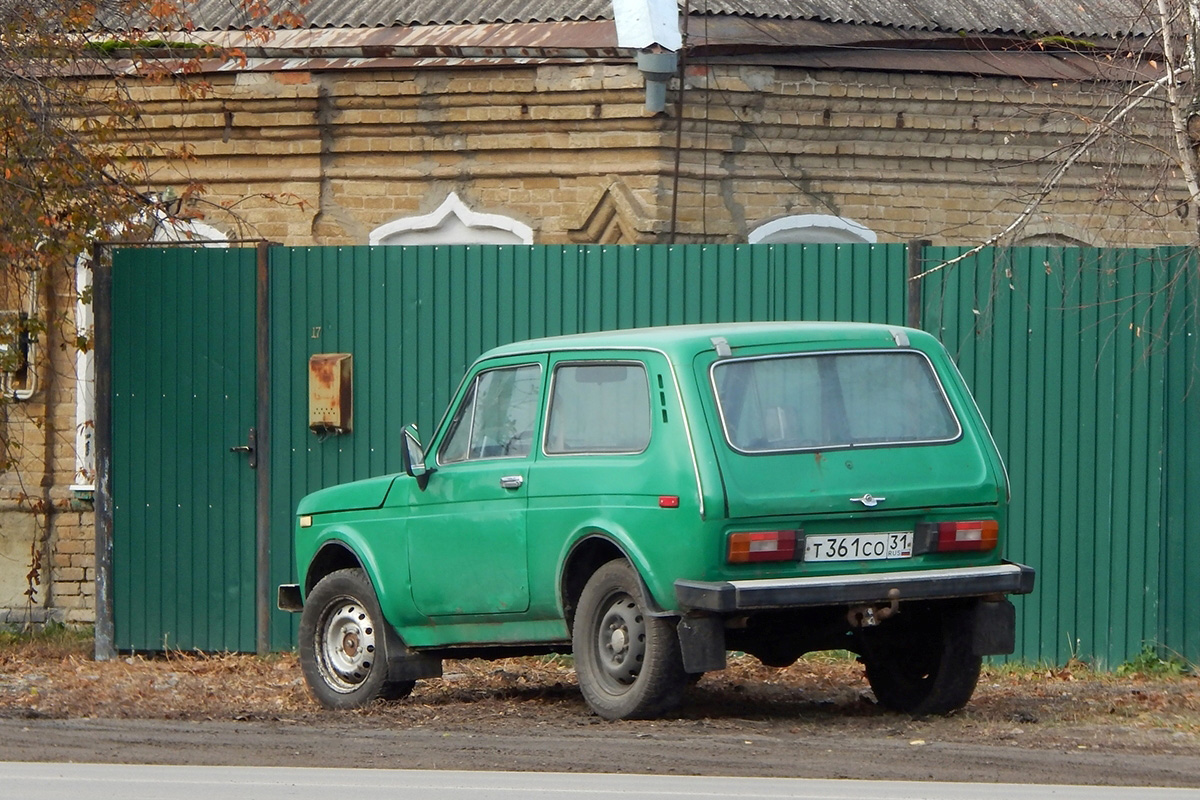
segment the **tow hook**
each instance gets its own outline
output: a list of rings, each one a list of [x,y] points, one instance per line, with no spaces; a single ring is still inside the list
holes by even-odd
[[[893,588],[888,593],[889,604],[885,606],[859,606],[851,608],[847,615],[847,619],[851,627],[856,628],[874,627],[893,616],[899,612],[899,599],[900,593],[897,588]]]

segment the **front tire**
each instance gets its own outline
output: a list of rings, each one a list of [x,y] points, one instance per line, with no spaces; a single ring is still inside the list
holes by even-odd
[[[412,691],[413,681],[389,682],[385,622],[371,583],[362,568],[336,570],[319,581],[305,601],[299,628],[299,651],[302,670],[310,691],[321,705],[330,709],[351,709],[366,705],[378,698],[400,699]]]
[[[589,579],[581,595],[573,624],[572,643],[578,681],[585,700],[595,713],[606,719],[654,718],[679,705],[687,681],[674,623],[666,619],[649,615],[643,589],[635,569],[625,560],[614,560],[600,567]]]
[[[965,706],[973,694],[981,671],[982,658],[973,652],[971,616],[966,609],[945,609],[931,608],[913,618],[905,619],[903,614],[877,631],[864,632],[863,660],[867,678],[879,704],[885,708],[917,716],[949,714]]]

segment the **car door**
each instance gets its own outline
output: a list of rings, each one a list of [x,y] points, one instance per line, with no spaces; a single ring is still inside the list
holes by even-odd
[[[526,536],[527,485],[534,442],[538,439],[545,357],[497,359],[479,367],[468,381],[440,438],[431,443],[430,459],[435,467],[409,519],[408,550],[413,600],[419,611],[431,617],[523,612],[529,608],[529,585]]]

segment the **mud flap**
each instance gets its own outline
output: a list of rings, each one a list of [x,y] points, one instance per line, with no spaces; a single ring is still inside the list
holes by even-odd
[[[1015,649],[1015,607],[1008,599],[979,601],[974,608],[972,623],[973,630],[972,647],[974,655],[982,656],[1011,654]]]
[[[704,616],[685,616],[679,619],[677,630],[685,672],[694,674],[723,670],[726,666],[726,657],[724,623],[722,617],[702,615]]]
[[[411,654],[388,659],[388,681],[401,681],[416,680],[424,678],[436,678],[442,676],[442,659],[420,654]]]
[[[403,641],[390,624],[384,624],[387,640],[388,666],[388,680],[393,682],[442,677],[442,659],[411,650]]]

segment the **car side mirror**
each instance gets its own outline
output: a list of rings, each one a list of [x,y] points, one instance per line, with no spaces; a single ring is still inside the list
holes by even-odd
[[[419,487],[423,490],[428,482],[428,478],[432,471],[427,468],[424,461],[425,457],[418,435],[416,425],[405,425],[402,431],[402,448],[401,455],[403,470],[407,475],[416,479]]]

